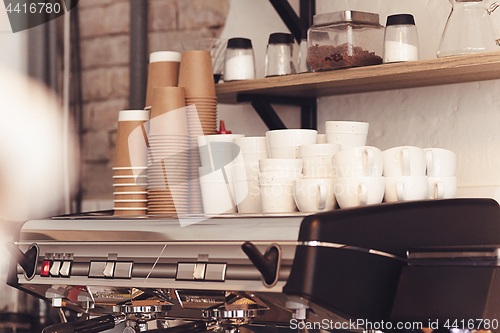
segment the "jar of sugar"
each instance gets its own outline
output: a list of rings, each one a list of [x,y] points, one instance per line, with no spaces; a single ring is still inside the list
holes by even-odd
[[[255,79],[256,75],[255,70],[254,52],[253,51],[251,40],[246,38],[232,38],[228,40],[226,52],[224,75],[224,81]]]
[[[384,42],[384,58],[383,56],[384,63],[408,61],[412,61],[419,60],[418,39],[417,29],[415,25],[414,17],[410,14],[388,15],[386,24]]]

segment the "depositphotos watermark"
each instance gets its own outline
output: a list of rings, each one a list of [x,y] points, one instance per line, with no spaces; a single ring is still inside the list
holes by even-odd
[[[9,0],[3,0],[13,33],[21,31],[41,25],[61,16],[72,9],[78,4],[79,0]]]
[[[304,330],[302,329],[313,330],[353,330],[387,330],[396,329],[400,330],[404,329],[409,330],[416,330],[421,329],[424,327],[422,322],[407,322],[371,321],[364,319],[351,320],[342,322],[325,319],[317,322],[311,321],[305,321],[297,319],[290,319],[290,329],[297,329]]]

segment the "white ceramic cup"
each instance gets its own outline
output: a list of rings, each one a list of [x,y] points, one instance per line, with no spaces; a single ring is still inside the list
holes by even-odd
[[[326,134],[318,134],[317,137],[317,144],[320,144],[327,143],[326,138]]]
[[[384,197],[385,183],[384,177],[367,177],[345,178],[334,178],[334,191],[337,202],[341,208],[347,208],[381,203]]]
[[[262,159],[269,159],[268,149],[264,152],[254,153],[246,153],[242,152],[241,154],[243,158],[245,164],[249,165],[255,163],[258,165],[258,162]]]
[[[446,149],[440,148],[424,148],[426,160],[427,175],[433,177],[446,177],[455,176],[456,168],[456,154],[452,151]]]
[[[267,144],[270,158],[298,158],[298,146],[308,144],[315,144],[317,141],[317,131],[309,129],[285,129],[281,130],[274,130],[266,132]]]
[[[273,159],[298,159],[298,147],[290,146],[283,146],[281,147],[269,147],[269,157]]]
[[[252,213],[262,213],[262,206],[258,178],[251,179],[243,180],[235,179],[234,182],[236,197],[238,203],[237,205],[238,213],[243,213],[247,214]]]
[[[336,153],[340,151],[340,145],[336,144],[329,144],[326,143],[322,144],[303,145],[299,146],[298,149],[299,158],[312,157],[328,156],[332,156]]]
[[[383,151],[383,175],[387,177],[414,176],[426,176],[426,162],[424,150],[418,147],[410,146],[401,146],[399,147],[394,147]]]
[[[220,135],[215,135],[199,136],[197,139],[201,162],[202,166],[210,166],[214,168],[231,163],[239,157],[242,158],[239,153],[239,149],[235,149],[234,139],[244,137],[244,134],[222,134]]]
[[[429,198],[428,191],[428,181],[427,176],[400,176],[398,177],[385,177],[386,181],[385,195],[384,198],[386,202],[410,201],[415,200],[423,200]]]
[[[335,176],[332,158],[332,156],[322,156],[318,157],[306,157],[302,159],[304,164],[303,169],[304,178],[334,178]]]
[[[293,181],[302,177],[302,175],[277,176],[264,174],[259,174],[259,187],[263,213],[289,213],[297,211],[297,208],[293,196]]]
[[[283,129],[281,130],[273,130],[266,132],[267,144],[269,148],[274,147],[279,147],[290,146],[297,147],[301,145],[310,144],[315,144],[317,141],[317,131],[310,129]]]
[[[384,164],[382,152],[379,148],[368,146],[362,146],[360,147],[354,147],[345,149],[340,151],[333,156],[333,168],[337,177],[353,178],[370,176],[373,177],[380,177],[383,173],[383,166]]]
[[[299,159],[264,159],[259,161],[259,169],[261,173],[267,173],[271,172],[274,173],[278,172],[283,173],[302,173],[303,165],[303,160]]]
[[[369,126],[369,123],[365,122],[343,121],[326,121],[325,124],[326,139],[327,143],[338,144],[341,146],[341,150],[353,147],[366,146],[366,143]]]
[[[449,177],[428,177],[428,190],[430,199],[442,199],[455,198],[457,187],[457,180],[455,176],[451,176]]]
[[[243,164],[234,164],[230,166],[230,170],[232,170],[233,174],[233,175],[232,179],[237,180],[242,180],[257,179],[259,174],[259,169],[258,164],[249,165]]]
[[[237,213],[236,204],[236,200],[234,192],[234,187],[231,181],[227,182],[221,169],[208,173],[207,167],[200,167],[199,170],[200,176],[199,181],[201,190],[204,213],[208,215],[217,215],[225,213]]]
[[[257,153],[266,152],[267,154],[267,138],[264,136],[260,136],[258,137],[243,137],[235,138],[233,142],[239,147],[242,153]]]
[[[300,212],[316,212],[333,210],[335,206],[334,183],[334,179],[301,179],[293,181],[293,190],[294,200]]]

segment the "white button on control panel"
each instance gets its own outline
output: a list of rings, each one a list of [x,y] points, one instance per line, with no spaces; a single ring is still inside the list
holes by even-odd
[[[134,262],[116,262],[115,265],[114,274],[114,278],[131,278],[133,263]]]
[[[212,263],[208,263],[206,269],[205,280],[212,281],[224,281],[225,279],[226,268],[226,264]]]
[[[88,276],[92,278],[96,278],[100,277],[100,278],[104,277],[104,274],[103,273],[106,266],[106,262],[104,261],[93,261],[90,263],[90,267]]]
[[[69,261],[64,261],[61,266],[59,273],[60,275],[65,277],[69,277],[70,274],[71,264],[73,262]]]
[[[193,278],[196,280],[203,280],[205,277],[205,273],[206,263],[196,263],[196,265],[193,274]]]
[[[196,263],[178,263],[177,270],[176,279],[179,280],[193,280],[193,275],[195,268]]]
[[[61,261],[54,261],[50,269],[50,275],[53,276],[58,276],[59,274],[60,267],[61,265]]]
[[[105,267],[103,271],[103,275],[106,277],[113,277],[114,273],[115,263],[114,261],[107,261]]]

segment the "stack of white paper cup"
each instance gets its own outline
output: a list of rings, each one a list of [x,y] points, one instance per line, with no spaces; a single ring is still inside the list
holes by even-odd
[[[334,174],[332,157],[340,150],[340,145],[326,144],[313,144],[311,145],[303,145],[299,146],[299,156],[303,161],[304,166],[303,169],[304,179],[294,181],[294,198],[298,208],[302,212],[314,212],[325,211],[334,209],[335,203],[333,180]]]
[[[217,135],[198,136],[198,146],[201,163],[199,170],[200,184],[204,213],[210,215],[216,215],[226,213],[236,213],[236,204],[233,175],[233,167],[235,163],[243,164],[242,156],[235,151],[233,139],[245,137],[243,134],[221,134]]]
[[[258,179],[259,171],[259,160],[267,159],[268,155],[267,142],[266,137],[243,137],[234,139],[235,156],[241,154],[243,164],[239,163],[241,159],[237,159],[233,167],[233,176],[237,202],[238,202],[238,213],[261,213],[262,209]]]
[[[384,168],[384,175],[386,180],[385,193],[385,201],[390,202],[419,200],[429,198],[428,181],[426,174],[426,160],[424,150],[418,147],[408,146],[401,146],[388,149],[383,152]]]
[[[341,146],[341,150],[353,147],[366,146],[367,136],[369,127],[369,123],[365,122],[343,121],[326,121],[325,124],[326,135],[326,139],[327,143],[335,144],[339,144]]]
[[[273,130],[266,132],[267,144],[269,152],[269,157],[273,159],[298,159],[298,147],[301,145],[313,144],[317,143],[317,131],[309,129],[284,129],[282,130]]]
[[[438,199],[455,198],[457,187],[457,180],[455,175],[456,169],[456,157],[455,153],[449,150],[441,148],[424,148],[426,159],[426,167],[428,179],[429,191],[429,199]]]
[[[385,185],[385,180],[383,176],[384,168],[384,160],[382,152],[377,147],[363,146],[357,147],[347,148],[336,153],[333,157],[333,165],[335,173],[334,188],[336,199],[341,208],[346,208],[381,203],[384,197]]]
[[[299,179],[303,178],[302,170],[304,162],[300,159],[265,159],[259,161],[259,186],[263,213],[292,213],[298,211],[293,197],[293,181]]]
[[[150,117],[150,112],[142,110],[124,110],[119,113],[116,148],[115,154],[113,182],[114,192],[114,215],[145,215],[147,210],[146,171],[146,158],[148,149],[147,144],[147,126],[144,126]]]

